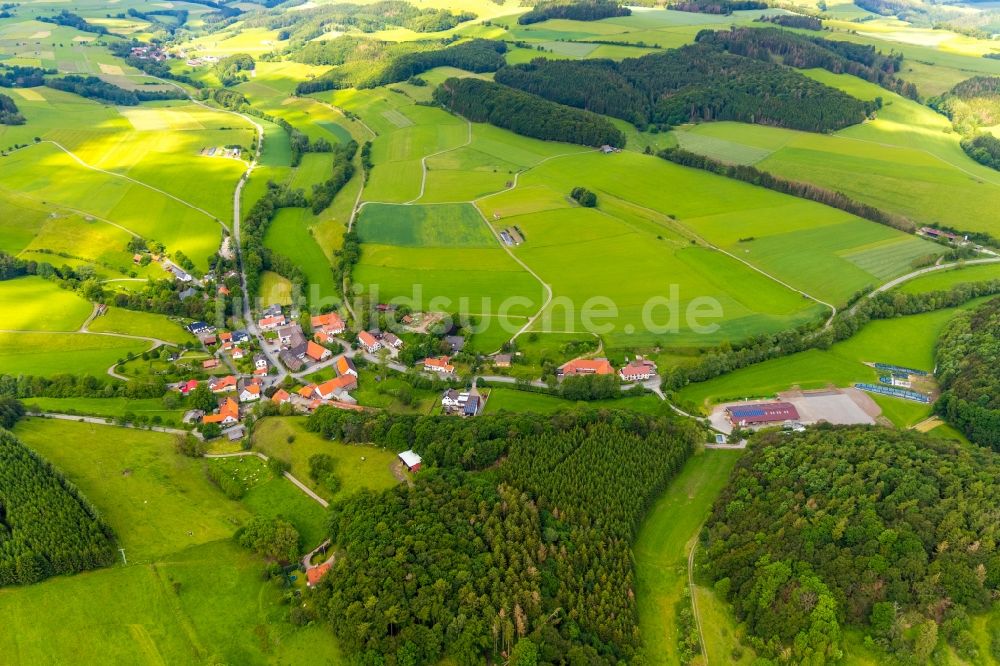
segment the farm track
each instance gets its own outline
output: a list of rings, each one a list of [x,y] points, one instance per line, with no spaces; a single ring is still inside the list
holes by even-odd
[[[899,285],[926,274],[958,268],[963,266],[1000,263],[1000,257],[992,258],[968,260],[960,262],[955,262],[947,264],[939,264],[914,271],[905,275],[896,278],[887,282],[870,292],[866,297],[868,299],[872,298],[876,295],[889,290]],[[854,312],[861,301],[852,306],[849,311]]]
[[[699,637],[699,641],[705,665],[710,663],[705,642],[700,615],[697,603],[696,592],[694,581],[694,560],[698,542],[698,534],[701,528],[699,527],[693,538],[687,560],[687,569],[688,587],[691,597],[692,610]]]
[[[405,202],[405,204],[412,204],[418,201],[424,196],[428,170],[427,163],[428,159],[469,146],[473,140],[472,123],[466,119],[467,127],[467,138],[465,142],[460,145],[449,148],[429,154],[421,158],[421,163],[422,173],[420,189],[418,196],[410,201]]]

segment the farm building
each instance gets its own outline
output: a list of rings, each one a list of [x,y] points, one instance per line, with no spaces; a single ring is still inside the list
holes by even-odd
[[[336,367],[336,371],[340,376],[347,375],[352,375],[357,378],[358,373],[352,360],[346,356],[342,356],[337,359]]]
[[[228,376],[210,379],[208,385],[209,389],[214,393],[219,393],[231,391],[235,391],[237,388],[237,381],[236,377],[232,375],[228,375]]]
[[[599,358],[597,359],[575,359],[565,364],[558,369],[557,374],[564,376],[585,375],[589,374],[604,375],[611,375],[615,373],[614,368],[606,358]]]
[[[258,326],[261,331],[271,331],[276,329],[281,326],[285,326],[286,321],[283,313],[276,316],[268,316],[258,320]]]
[[[657,370],[655,364],[650,361],[646,361],[636,360],[620,369],[619,373],[622,380],[628,382],[644,381],[656,375]]]
[[[760,403],[730,406],[725,409],[732,424],[739,427],[782,423],[788,421],[795,421],[799,420],[799,413],[793,404],[785,402],[776,402],[772,403]]]
[[[450,359],[447,355],[434,358],[427,358],[422,362],[424,370],[444,374],[449,374],[453,373],[455,369],[454,366],[449,363]]]
[[[361,331],[358,335],[358,340],[362,347],[369,353],[373,353],[382,347],[381,342],[373,335],[366,331]]]
[[[412,450],[408,450],[398,454],[398,457],[403,463],[409,471],[414,472],[419,470],[422,462],[421,457]]]

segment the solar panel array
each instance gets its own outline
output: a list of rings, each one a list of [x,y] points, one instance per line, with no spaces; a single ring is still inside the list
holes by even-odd
[[[922,370],[889,364],[881,363],[875,363],[874,365],[876,369],[896,373],[909,375],[924,376],[928,375],[929,373]]]
[[[869,392],[895,397],[923,403],[929,403],[931,397],[914,391],[894,387],[863,383],[856,383],[854,387]]]

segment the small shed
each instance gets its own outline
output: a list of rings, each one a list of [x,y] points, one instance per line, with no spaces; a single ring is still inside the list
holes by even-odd
[[[421,457],[412,450],[408,450],[397,455],[409,471],[414,472],[419,471],[422,461]]]

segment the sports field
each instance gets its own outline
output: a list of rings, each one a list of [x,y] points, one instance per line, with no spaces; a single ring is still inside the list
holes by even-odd
[[[287,621],[287,608],[279,604],[282,591],[260,579],[261,561],[235,544],[230,538],[237,527],[255,514],[294,509],[297,514],[288,516],[307,533],[322,525],[323,510],[283,479],[263,478],[241,502],[230,501],[208,482],[201,467],[205,462],[176,455],[170,435],[84,424],[30,419],[19,424],[16,433],[74,482],[115,530],[129,564],[49,581],[27,587],[0,589],[0,610],[11,626],[0,638],[0,649],[19,663],[113,660],[117,663],[176,663],[195,659],[233,663],[300,662],[306,656],[329,663],[339,663],[339,654],[329,631],[318,626],[298,630]],[[95,604],[100,604],[100,615],[93,614]]]

